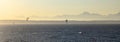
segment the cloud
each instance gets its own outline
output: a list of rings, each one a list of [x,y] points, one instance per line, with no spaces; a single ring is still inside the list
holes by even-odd
[[[98,14],[96,13],[84,12],[83,13],[75,15],[58,15],[53,18],[58,18],[67,19],[65,18],[69,19],[73,19],[86,20],[120,20],[119,17],[120,19],[120,12],[116,14],[103,15]]]

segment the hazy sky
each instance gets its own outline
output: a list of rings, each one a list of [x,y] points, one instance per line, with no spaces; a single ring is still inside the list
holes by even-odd
[[[88,19],[93,20],[91,19],[97,20],[95,19],[99,20],[99,19],[101,20],[107,18],[105,19],[112,18],[110,19],[114,18],[113,19],[115,18],[110,15],[112,14],[116,14],[118,15],[120,11],[120,0],[0,0],[0,20],[23,20],[27,17],[31,17],[32,20],[56,20],[69,18],[70,19],[86,20],[90,20]],[[85,12],[87,12],[93,14],[93,13],[99,15],[103,15],[99,17],[95,16],[97,17],[94,17],[89,14],[85,16],[88,16],[86,17],[83,16],[81,14]],[[118,17],[114,16],[117,18],[120,18],[120,14]],[[75,15],[81,15],[76,17]],[[65,18],[64,15],[67,15]],[[71,16],[69,15],[73,15],[73,17]],[[61,17],[58,16],[63,16]],[[103,18],[100,17],[105,17]],[[106,16],[107,15],[109,16]]]

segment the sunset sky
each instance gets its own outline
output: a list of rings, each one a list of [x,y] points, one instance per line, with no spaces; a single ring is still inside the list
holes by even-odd
[[[61,20],[65,19],[78,20],[120,20],[119,17],[120,19],[120,0],[0,0],[0,20],[23,20],[27,17],[30,17],[32,21],[33,20]]]

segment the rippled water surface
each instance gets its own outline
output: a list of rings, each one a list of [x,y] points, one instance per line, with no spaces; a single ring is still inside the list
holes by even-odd
[[[28,24],[30,25],[26,24],[21,24],[17,25],[0,25],[0,42],[120,42],[120,24]]]

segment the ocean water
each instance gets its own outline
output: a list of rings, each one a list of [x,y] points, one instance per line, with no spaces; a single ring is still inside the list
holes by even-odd
[[[10,25],[0,25],[0,42],[120,42],[120,24],[10,24],[12,25],[8,24]]]

